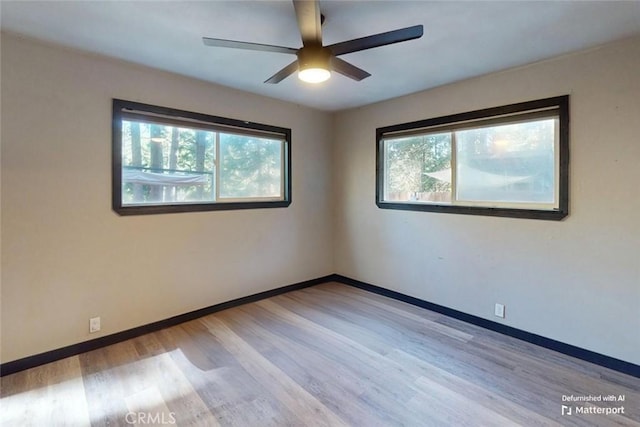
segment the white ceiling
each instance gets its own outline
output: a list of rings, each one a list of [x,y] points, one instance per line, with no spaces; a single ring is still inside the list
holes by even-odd
[[[324,45],[418,24],[424,24],[425,35],[420,39],[350,54],[340,57],[373,74],[359,83],[337,74],[327,82],[315,86],[300,82],[294,74],[277,85],[263,84],[264,80],[294,60],[295,55],[206,47],[200,39],[204,36],[279,45],[298,48],[301,44],[292,3],[287,1],[2,1],[0,8],[2,30],[102,54],[255,93],[329,111],[356,107],[472,77],[591,47],[640,33],[640,1],[437,1],[321,1],[320,8],[326,19],[323,28]]]

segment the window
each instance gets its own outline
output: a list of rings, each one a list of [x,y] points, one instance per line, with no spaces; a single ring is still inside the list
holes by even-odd
[[[291,202],[291,170],[290,129],[212,116],[120,100],[113,100],[113,209],[122,215],[256,208],[287,207]]]
[[[568,215],[568,95],[396,125],[377,129],[377,162],[376,201],[379,208],[429,211],[558,220]]]

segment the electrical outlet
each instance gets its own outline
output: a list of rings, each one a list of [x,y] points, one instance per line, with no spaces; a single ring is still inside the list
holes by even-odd
[[[502,304],[496,303],[495,306],[495,310],[494,312],[495,316],[502,318],[506,317],[505,316],[505,306]]]
[[[89,318],[89,331],[90,333],[94,333],[100,331],[101,327],[101,321],[100,317]]]

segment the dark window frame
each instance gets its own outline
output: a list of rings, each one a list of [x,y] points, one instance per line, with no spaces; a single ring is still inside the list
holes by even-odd
[[[249,209],[277,208],[288,207],[291,203],[292,186],[291,179],[292,174],[291,161],[291,129],[287,128],[240,120],[187,111],[120,99],[113,99],[112,108],[112,209],[120,215],[139,215],[173,213]],[[222,128],[229,128],[248,135],[255,133],[270,133],[280,135],[284,142],[283,171],[283,200],[271,201],[258,201],[254,199],[249,201],[180,203],[170,204],[128,205],[122,203],[122,126],[123,116],[134,114],[134,112],[140,112],[142,117],[147,113],[151,119],[157,116],[159,121],[170,124],[180,124],[194,126],[209,124],[213,127]]]
[[[421,211],[461,214],[548,220],[561,220],[569,214],[569,95],[555,97],[472,111],[378,128],[376,130],[376,205],[382,209]],[[557,184],[558,188],[558,208],[551,210],[519,208],[487,207],[429,203],[388,202],[384,200],[384,136],[392,133],[437,127],[464,122],[504,117],[506,122],[508,118],[528,112],[556,108],[559,116],[559,138],[558,145],[559,175]]]

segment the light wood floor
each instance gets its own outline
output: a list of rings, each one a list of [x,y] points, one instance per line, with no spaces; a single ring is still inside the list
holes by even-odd
[[[640,426],[640,379],[584,362],[428,311],[344,285],[329,283],[230,309],[145,336],[2,378],[0,426],[125,426],[129,425],[228,426],[474,426],[549,425]],[[625,396],[624,402],[563,402],[563,396]],[[576,407],[624,408],[624,414],[603,415],[576,413]],[[562,404],[572,407],[572,415],[561,415]]]

